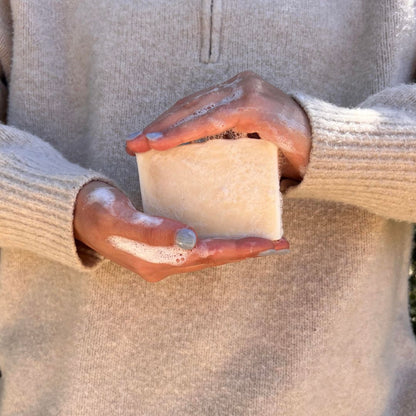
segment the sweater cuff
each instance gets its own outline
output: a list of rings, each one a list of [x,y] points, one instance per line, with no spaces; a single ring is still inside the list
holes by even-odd
[[[414,131],[415,123],[410,114],[387,108],[342,108],[300,93],[291,93],[292,97],[302,106],[309,118],[312,130],[312,147],[309,164],[303,180],[299,185],[288,190],[287,197],[294,198],[310,198],[334,201],[357,205],[383,216],[406,220],[413,217],[415,213],[403,206],[403,200],[414,200],[413,189],[403,177],[414,176],[414,162],[412,158],[416,144]],[[388,194],[389,203],[384,203]]]
[[[97,180],[112,184],[108,179],[95,172],[70,163],[59,155],[54,158],[44,158],[42,162],[42,169],[49,171],[44,174],[39,171],[38,160],[36,156],[32,158],[26,153],[26,157],[19,157],[18,152],[8,154],[7,163],[0,163],[2,176],[0,210],[1,246],[24,249],[81,271],[89,271],[98,265],[102,259],[100,255],[91,249],[75,240],[74,235],[73,223],[75,203],[79,190],[90,181]]]
[[[73,225],[75,203],[78,192],[86,183],[95,180],[110,182],[104,178],[90,171],[84,171],[81,175],[63,179],[62,183],[57,179],[45,186],[34,182],[32,177],[30,183],[21,183],[16,187],[10,186],[8,194],[9,202],[18,208],[12,211],[3,212],[1,222],[5,222],[2,228],[2,245],[29,250],[49,259],[83,271],[89,271],[99,265],[103,257],[85,245],[75,240]],[[20,178],[26,174],[30,176],[30,172],[19,171]]]

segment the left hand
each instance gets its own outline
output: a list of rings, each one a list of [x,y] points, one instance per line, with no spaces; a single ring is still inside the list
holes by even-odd
[[[251,257],[273,255],[285,252],[290,246],[285,238],[276,241],[255,237],[249,237],[237,239],[224,239],[218,238],[198,239],[195,232],[186,224],[167,218],[150,216],[136,210],[128,198],[121,190],[99,181],[91,181],[82,187],[77,196],[74,213],[74,232],[75,238],[110,260],[136,273],[148,282],[157,282],[172,274],[186,273],[244,260]]]
[[[223,133],[228,130],[246,134],[255,133],[262,139],[273,142],[280,149],[283,159],[280,172],[282,177],[298,181],[303,178],[308,164],[311,147],[311,130],[308,118],[300,105],[287,94],[265,81],[255,73],[248,71],[239,74],[233,78],[225,82],[193,94],[180,100],[131,140],[127,142],[126,151],[132,155],[152,149],[161,150],[166,150],[183,143]]]

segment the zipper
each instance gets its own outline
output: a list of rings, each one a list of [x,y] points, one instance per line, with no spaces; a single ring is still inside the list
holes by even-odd
[[[214,63],[218,62],[220,53],[221,18],[222,16],[222,0],[202,0],[202,28],[201,51],[201,62],[206,63]]]

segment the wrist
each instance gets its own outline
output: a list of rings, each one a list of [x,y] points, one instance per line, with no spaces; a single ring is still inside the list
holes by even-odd
[[[94,202],[91,197],[99,188],[109,188],[110,185],[104,182],[96,180],[94,180],[87,183],[80,189],[76,198],[73,223],[74,235],[75,239],[86,243],[84,236],[86,227],[93,219],[93,221],[97,219],[97,215],[92,216],[90,212],[91,204]],[[97,197],[95,202],[99,202],[98,206],[103,206],[105,201],[104,200],[105,195],[102,195],[102,201],[99,201],[99,196],[97,192]],[[96,215],[97,211],[95,211]]]
[[[291,165],[290,174],[286,175],[289,178],[297,181],[301,181],[305,175],[309,163],[312,146],[312,130],[310,121],[307,114],[303,108],[296,100],[292,98],[293,106],[292,119],[292,123],[288,124],[288,136],[293,145],[289,152],[284,152],[286,157]]]

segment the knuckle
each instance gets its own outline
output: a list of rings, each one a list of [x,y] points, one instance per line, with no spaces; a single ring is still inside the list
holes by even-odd
[[[246,92],[244,96],[244,105],[248,107],[258,107],[260,103],[261,99],[261,96],[257,90],[250,88],[246,91]]]
[[[265,81],[262,79],[257,77],[257,78],[250,79],[250,80],[248,84],[248,88],[252,95],[260,95],[265,89]]]
[[[244,97],[246,105],[252,107],[259,107],[264,105],[265,98],[267,95],[265,92],[266,87],[265,86],[265,82],[261,79],[253,79],[246,87]]]
[[[254,71],[250,70],[246,70],[238,74],[238,76],[244,79],[259,78],[259,77]]]
[[[173,107],[182,107],[190,104],[192,100],[191,99],[189,96],[186,96],[176,101]]]
[[[183,98],[181,99],[176,101],[171,108],[173,111],[173,109],[177,109],[178,107],[182,107],[185,101]]]

